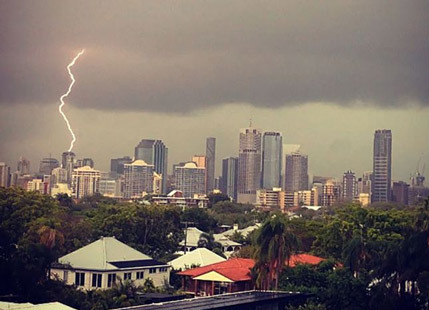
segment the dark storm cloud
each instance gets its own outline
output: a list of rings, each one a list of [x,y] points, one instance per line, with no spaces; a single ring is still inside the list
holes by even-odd
[[[70,98],[72,104],[79,107],[120,110],[144,110],[167,112],[186,112],[227,102],[248,102],[258,106],[277,107],[308,102],[334,102],[342,105],[363,102],[383,106],[397,106],[409,101],[429,106],[429,7],[426,1],[248,1],[0,1],[0,105],[55,102],[68,85],[65,66],[80,48],[85,47],[87,51],[74,68],[78,80]]]

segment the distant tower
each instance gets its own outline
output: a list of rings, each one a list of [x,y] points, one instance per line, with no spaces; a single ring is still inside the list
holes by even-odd
[[[195,195],[202,195],[206,193],[206,186],[205,182],[206,178],[206,169],[202,167],[198,167],[195,162],[189,162],[182,166],[175,166],[174,170],[175,188],[183,192],[183,197],[191,197],[191,198]]]
[[[25,158],[21,156],[18,162],[17,166],[17,170],[20,176],[21,175],[26,175],[30,174],[30,161]]]
[[[44,158],[40,161],[39,172],[41,174],[46,175],[50,175],[53,169],[58,168],[59,166],[59,162],[56,158],[46,157],[48,158]]]
[[[256,203],[256,190],[260,188],[261,176],[261,132],[257,129],[250,127],[249,128],[241,129],[240,133],[239,146],[238,171],[238,194],[237,201],[240,203]]]
[[[4,162],[0,162],[0,187],[9,187],[10,185],[10,167],[7,166]]]
[[[308,156],[304,155],[299,152],[295,152],[286,155],[285,174],[285,191],[290,192],[300,191],[308,189]]]
[[[66,151],[62,153],[62,168],[64,168],[67,172],[67,184],[71,185],[72,181],[72,178],[73,170],[75,166],[75,157],[76,157],[75,153]]]
[[[153,190],[154,176],[154,164],[148,164],[143,160],[136,160],[129,164],[124,164],[125,183],[124,198],[134,198],[143,197],[144,193],[152,194]]]
[[[206,177],[207,177],[206,181],[207,193],[212,192],[214,188],[215,176],[215,160],[216,142],[216,138],[212,137],[208,137],[206,140],[206,157],[207,161],[206,170]]]
[[[372,192],[372,196],[371,198],[372,202],[386,202],[391,200],[391,172],[392,164],[391,166],[392,152],[392,135],[391,130],[376,130],[374,137],[373,162],[373,171]]]
[[[266,189],[281,188],[281,178],[282,156],[282,135],[278,132],[265,132],[263,136],[262,161],[262,188]]]
[[[141,160],[145,161],[148,165],[154,165],[154,171],[162,176],[162,187],[161,192],[165,195],[167,187],[166,185],[167,177],[168,153],[168,149],[165,145],[161,140],[146,139],[142,139],[139,144],[135,148],[135,160]]]
[[[94,169],[88,166],[83,166],[85,167],[80,167],[73,170],[72,181],[72,193],[73,197],[79,199],[84,197],[93,195],[99,192],[100,171]]]
[[[227,195],[237,202],[237,191],[238,169],[238,158],[234,157],[231,157],[223,159],[222,164],[222,175],[220,185],[220,189],[222,193]]]
[[[350,170],[347,170],[343,175],[343,189],[342,198],[346,201],[352,201],[357,195],[357,184],[356,180],[355,173]]]
[[[125,156],[121,158],[119,158],[111,159],[111,168],[110,170],[112,174],[124,174],[124,164],[128,164],[132,162],[132,160],[129,156]]]

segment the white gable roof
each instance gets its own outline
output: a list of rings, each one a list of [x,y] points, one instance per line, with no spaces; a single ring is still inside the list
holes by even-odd
[[[151,259],[152,258],[134,249],[112,237],[104,237],[79,249],[60,258],[59,259],[59,263],[64,264],[68,264],[75,268],[102,270],[114,270],[119,269],[108,262],[130,261]]]
[[[30,303],[18,303],[4,302],[0,302],[0,310],[39,310],[37,309],[44,310],[76,310],[73,308],[58,302],[53,302],[34,305]]]
[[[206,232],[202,231],[195,227],[188,227],[187,230],[184,230],[184,233],[186,237],[186,243],[187,247],[196,247],[198,246],[198,242],[200,238],[201,234],[205,233]],[[185,240],[180,241],[180,245],[184,245],[185,244]]]
[[[184,270],[191,267],[193,265],[202,267],[211,264],[221,262],[226,260],[226,259],[209,250],[205,248],[198,248],[179,257],[167,263],[177,270],[180,269]]]

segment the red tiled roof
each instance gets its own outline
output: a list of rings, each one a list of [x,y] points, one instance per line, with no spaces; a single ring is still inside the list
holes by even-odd
[[[326,259],[322,258],[313,255],[307,254],[295,254],[297,255],[292,255],[290,259],[289,260],[289,265],[287,261],[286,264],[287,265],[291,267],[294,267],[299,264],[305,264],[316,265],[325,260]]]
[[[233,281],[246,281],[251,280],[250,271],[253,267],[255,263],[253,259],[237,258],[231,258],[229,260],[209,265],[203,267],[199,267],[183,271],[178,273],[180,275],[191,276],[192,278],[213,271],[215,271]]]

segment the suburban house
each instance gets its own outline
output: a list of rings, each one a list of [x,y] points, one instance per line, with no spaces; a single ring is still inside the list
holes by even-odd
[[[180,243],[182,250],[187,252],[195,250],[198,246],[198,242],[201,236],[204,232],[195,227],[189,227],[184,230],[185,240],[182,240]],[[242,246],[241,244],[231,240],[226,236],[222,234],[214,234],[213,237],[216,242],[220,243],[222,252],[228,257],[234,252],[239,250]]]
[[[59,302],[53,302],[38,304],[26,303],[22,303],[6,302],[0,301],[0,310],[76,310],[76,309],[68,306]]]
[[[236,258],[231,258],[229,260],[201,267],[186,270],[178,273],[182,278],[182,289],[187,293],[191,293],[197,296],[208,296],[227,293],[239,292],[254,289],[254,285],[251,274],[251,270],[255,264],[254,259]],[[294,267],[300,264],[305,264],[316,265],[325,259],[308,254],[295,254],[284,264],[290,267]]]
[[[181,256],[167,263],[171,266],[176,270],[184,270],[189,269],[195,267],[201,267],[212,264],[220,262],[227,260],[226,259],[209,250],[205,248],[198,248]]]
[[[162,286],[165,282],[169,283],[171,267],[169,265],[159,262],[121,242],[113,237],[103,237],[98,240],[62,257],[55,263],[51,265],[51,278],[62,280],[67,284],[74,285],[86,290],[111,288],[118,280],[130,280],[134,281],[136,285],[143,285],[146,279],[150,278],[156,287]]]
[[[191,293],[197,296],[208,296],[226,293],[230,293],[250,290],[254,288],[250,272],[254,265],[254,259],[236,258],[231,258],[231,259],[221,262],[202,267],[198,267],[177,273],[182,276],[182,289],[187,293]]]

